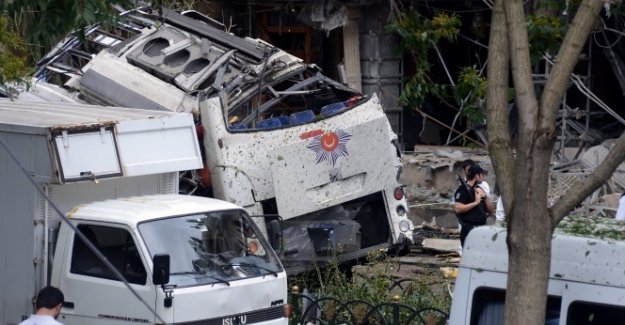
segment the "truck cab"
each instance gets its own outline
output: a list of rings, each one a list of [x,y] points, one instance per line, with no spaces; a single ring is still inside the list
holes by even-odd
[[[233,204],[213,199],[172,194],[135,197],[89,203],[77,207],[68,214],[69,219],[124,277],[143,300],[152,306],[158,316],[167,323],[202,322],[225,324],[285,324],[286,275],[277,257],[245,210]],[[67,225],[61,224],[50,284],[64,291],[65,301],[59,320],[65,324],[115,324],[126,321],[156,324],[160,320],[140,302]],[[170,267],[165,267],[167,281],[160,283],[159,262],[164,256],[168,257]]]
[[[624,235],[625,223],[613,219],[582,217],[566,217],[555,231],[552,241],[552,254],[548,288],[547,311],[545,318],[545,325],[618,324],[625,324],[625,281],[623,276],[625,247]],[[503,324],[505,297],[507,283],[508,257],[505,229],[493,226],[484,226],[473,229],[466,241],[454,290],[449,324],[484,325]]]

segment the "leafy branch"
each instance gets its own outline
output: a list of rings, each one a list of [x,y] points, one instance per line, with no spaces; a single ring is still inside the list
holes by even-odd
[[[412,57],[416,71],[406,82],[400,98],[401,104],[417,107],[423,105],[427,96],[434,96],[442,98],[448,97],[448,85],[439,84],[432,81],[429,76],[431,65],[428,59],[429,53],[440,40],[456,41],[461,25],[460,19],[456,14],[439,13],[430,20],[415,11],[405,12],[399,11],[394,15],[387,29],[398,34],[401,38],[399,51],[409,53]]]
[[[26,59],[27,55],[27,45],[20,36],[9,27],[8,20],[6,16],[0,16],[0,85],[10,82],[15,82],[20,83],[24,82],[24,78],[30,71],[28,63]]]

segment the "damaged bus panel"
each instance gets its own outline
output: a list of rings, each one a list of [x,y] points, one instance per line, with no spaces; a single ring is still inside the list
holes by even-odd
[[[79,94],[78,100],[99,104],[193,113],[197,117],[199,139],[203,144],[205,172],[193,171],[180,187],[196,194],[209,195],[243,206],[251,215],[265,215],[254,219],[291,272],[306,268],[311,261],[322,262],[338,256],[341,261],[365,256],[369,249],[404,245],[412,239],[412,223],[407,217],[408,206],[398,179],[402,163],[396,143],[397,139],[376,96],[367,96],[324,76],[317,67],[257,39],[241,38],[225,32],[217,23],[196,13],[181,13],[164,10],[161,24],[149,23],[157,19],[143,11],[124,12],[119,25],[121,32],[103,35],[96,29],[91,29],[84,44],[76,38],[68,38],[40,62],[38,73],[40,79]],[[77,60],[74,53],[86,50],[88,44],[103,49]],[[80,67],[70,66],[76,62],[84,62]],[[113,38],[104,43],[103,37]],[[197,190],[204,185],[208,190]]]

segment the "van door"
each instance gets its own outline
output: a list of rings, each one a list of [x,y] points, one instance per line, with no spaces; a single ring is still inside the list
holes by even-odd
[[[154,316],[126,287],[97,257],[80,238],[70,231],[74,240],[68,240],[66,249],[68,258],[64,261],[64,269],[60,277],[60,285],[65,297],[65,302],[60,315],[60,321],[66,325],[91,324],[118,324],[131,322],[154,323]],[[148,279],[144,260],[137,247],[135,240],[127,227],[95,224],[78,224],[78,228],[99,250],[127,280],[140,297],[154,308],[156,296],[155,288]]]

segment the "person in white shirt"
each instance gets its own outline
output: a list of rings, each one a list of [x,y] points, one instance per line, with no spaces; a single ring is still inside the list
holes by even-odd
[[[32,315],[27,319],[18,324],[21,325],[64,325],[56,320],[56,319],[60,313],[61,308],[64,301],[64,295],[59,289],[51,286],[47,286],[38,293],[36,300],[36,313]]]
[[[486,196],[490,197],[491,195],[490,187],[488,183],[484,180],[484,176],[482,176],[481,180],[478,185],[479,187],[483,189],[486,195]]]
[[[503,226],[503,222],[505,221],[505,212],[503,204],[503,200],[500,189],[499,185],[496,181],[494,187],[494,194],[498,196],[495,211],[496,225],[499,226]]]
[[[619,202],[617,210],[615,219],[618,220],[625,220],[625,192],[624,192],[619,200]]]
[[[501,226],[503,223],[505,219],[505,211],[503,205],[503,198],[500,196],[497,201],[495,212],[496,222],[497,225]]]

